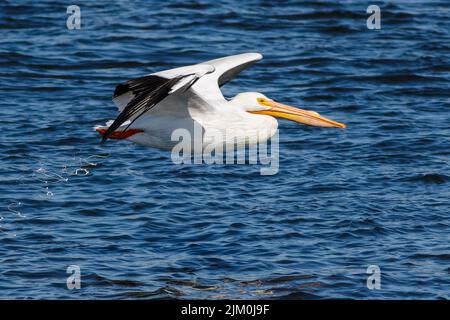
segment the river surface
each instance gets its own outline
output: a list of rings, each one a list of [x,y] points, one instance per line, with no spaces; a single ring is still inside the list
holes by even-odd
[[[193,298],[318,299],[341,298],[364,299],[450,299],[450,3],[446,1],[134,1],[29,1],[1,1],[0,7],[0,299],[116,299]],[[117,116],[111,97],[115,85],[128,79],[169,68],[191,64],[241,52],[261,52],[265,57],[222,89],[228,98],[242,91],[258,91],[281,102],[316,111],[349,126],[346,130],[307,127],[281,119],[279,173],[269,176],[260,175],[260,165],[174,165],[169,152],[139,146],[126,141],[110,141],[102,145],[93,127]],[[368,5],[377,4],[381,9],[381,30],[367,29]],[[77,4],[81,10],[81,29],[67,29],[67,6]],[[80,267],[81,289],[67,289],[68,266]],[[381,272],[381,289],[367,288],[368,266],[377,266]]]

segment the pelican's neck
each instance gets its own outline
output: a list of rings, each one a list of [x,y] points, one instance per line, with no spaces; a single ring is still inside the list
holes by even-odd
[[[267,115],[261,115],[247,112],[245,102],[238,95],[227,101],[228,107],[235,109],[234,113],[237,118],[233,119],[235,117],[230,116],[226,122],[227,128],[233,128],[237,130],[245,130],[245,136],[250,137],[254,144],[258,139],[260,143],[272,137],[275,133],[278,127],[278,122],[274,117]]]
[[[244,101],[240,101],[242,100],[238,94],[231,98],[232,99],[227,100],[228,104],[234,106],[234,107],[239,109],[243,111],[245,111],[245,105]]]

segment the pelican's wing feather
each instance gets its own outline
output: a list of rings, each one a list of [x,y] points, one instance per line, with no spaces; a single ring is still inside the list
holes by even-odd
[[[243,70],[249,67],[254,63],[262,59],[264,57],[259,53],[244,53],[241,54],[225,57],[209,61],[202,63],[205,65],[209,65],[214,67],[214,72],[207,74],[194,84],[191,89],[196,92],[203,98],[213,100],[224,99],[223,95],[220,89],[220,87],[231,80]]]
[[[111,134],[124,123],[129,120],[128,128],[135,120],[148,111],[171,94],[188,90],[196,81],[206,74],[214,72],[214,66],[200,64],[197,65],[173,69],[160,72],[138,78],[132,79],[122,84],[116,86],[113,96],[113,100],[121,112],[104,134],[103,133],[102,142],[106,141]]]
[[[258,53],[245,53],[237,55],[230,56],[213,60],[200,64],[177,68],[154,73],[146,76],[130,80],[122,84],[117,85],[113,95],[113,101],[117,106],[121,112],[104,134],[103,133],[102,142],[106,141],[111,134],[123,124],[128,121],[127,126],[123,132],[138,118],[150,110],[156,105],[172,94],[177,93],[181,94],[173,95],[185,100],[195,97],[206,103],[201,103],[197,105],[208,106],[213,110],[213,104],[208,102],[220,100],[225,100],[221,91],[220,87],[232,79],[240,72],[262,58],[262,55]],[[180,103],[176,103],[176,107],[186,107],[188,104]],[[189,90],[189,94],[182,94]],[[196,103],[190,103],[192,107]]]

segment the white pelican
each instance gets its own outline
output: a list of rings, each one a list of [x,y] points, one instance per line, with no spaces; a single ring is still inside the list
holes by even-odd
[[[304,110],[278,103],[262,94],[254,92],[240,93],[230,100],[225,99],[219,88],[232,79],[241,71],[262,58],[260,53],[246,53],[217,59],[194,65],[162,71],[128,81],[117,86],[113,95],[113,100],[120,112],[119,116],[105,126],[99,126],[95,128],[102,136],[102,143],[108,139],[126,139],[136,143],[156,148],[171,149],[178,141],[172,141],[171,136],[174,130],[182,128],[193,133],[196,125],[201,126],[203,147],[213,144],[219,145],[235,143],[235,138],[243,138],[248,145],[265,142],[275,134],[278,124],[275,117],[283,118],[313,126],[346,128],[344,124],[330,120],[313,111]],[[221,138],[217,142],[217,132],[222,132]]]

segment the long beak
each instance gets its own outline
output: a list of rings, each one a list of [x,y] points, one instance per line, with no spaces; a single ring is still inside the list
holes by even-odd
[[[316,112],[307,110],[304,110],[290,106],[279,103],[272,100],[265,100],[262,104],[271,108],[267,110],[254,111],[251,113],[263,114],[272,116],[291,120],[300,123],[312,126],[329,127],[333,127],[346,128],[345,124],[334,121],[322,116]]]

